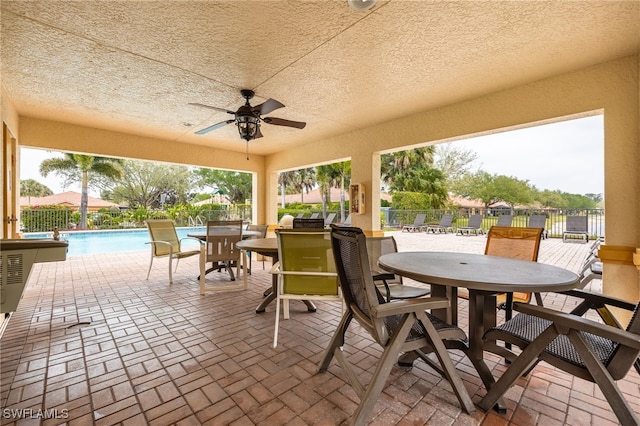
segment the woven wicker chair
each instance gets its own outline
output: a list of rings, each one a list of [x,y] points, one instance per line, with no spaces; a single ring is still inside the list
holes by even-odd
[[[572,375],[594,383],[598,386],[609,403],[622,425],[639,425],[640,421],[617,386],[616,381],[624,378],[633,365],[640,374],[640,363],[637,358],[640,353],[640,316],[638,312],[640,306],[598,294],[590,293],[574,289],[566,294],[583,300],[571,313],[564,313],[538,306],[516,303],[514,309],[520,312],[515,317],[499,326],[488,330],[484,336],[485,344],[498,340],[520,347],[524,351],[518,356],[511,354],[511,364],[478,405],[488,411],[522,374],[528,371],[539,361],[544,361],[559,369]],[[612,306],[634,312],[626,330],[621,329],[615,318],[608,310],[607,306]],[[604,320],[604,324],[583,318],[582,315],[591,309],[595,309]]]
[[[349,424],[365,425],[373,408],[400,353],[413,353],[434,368],[448,380],[462,407],[468,413],[474,412],[475,408],[447,352],[447,347],[466,348],[466,336],[463,330],[445,323],[432,317],[424,310],[446,308],[450,302],[447,298],[424,297],[386,303],[374,282],[366,247],[366,239],[361,229],[332,225],[331,238],[336,267],[346,306],[346,310],[330,342],[319,368],[320,373],[326,371],[335,356],[360,400],[359,406]],[[384,349],[382,355],[366,387],[358,378],[357,371],[349,361],[343,350],[348,327],[353,319]],[[439,361],[439,365],[425,355],[434,351]]]

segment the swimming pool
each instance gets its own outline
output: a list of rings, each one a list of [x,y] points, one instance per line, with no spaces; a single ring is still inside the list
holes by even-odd
[[[150,250],[149,244],[144,244],[151,240],[147,229],[134,229],[132,230],[79,231],[67,232],[61,232],[61,237],[69,242],[68,252],[68,256],[108,253],[115,252],[142,250]],[[182,227],[176,228],[179,238],[187,237],[187,234],[196,231],[205,231],[205,227]],[[25,238],[52,238],[52,232],[47,233],[33,233],[25,234]]]

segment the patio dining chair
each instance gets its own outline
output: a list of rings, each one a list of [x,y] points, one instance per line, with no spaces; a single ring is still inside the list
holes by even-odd
[[[449,231],[453,232],[452,224],[453,218],[453,214],[444,214],[441,218],[439,224],[435,225],[436,224],[431,224],[426,226],[426,232],[431,232],[435,234],[436,232],[441,233],[446,233]]]
[[[456,234],[464,235],[465,232],[468,236],[473,232],[477,237],[478,233],[484,234],[484,229],[481,227],[483,218],[482,214],[475,214],[470,216],[468,222],[467,226],[461,226],[457,227]]]
[[[154,260],[154,258],[168,257],[169,284],[173,283],[172,272],[172,261],[176,259],[176,272],[180,259],[196,255],[200,255],[201,251],[200,248],[202,243],[199,239],[191,237],[179,238],[176,231],[174,222],[170,220],[147,220],[145,223],[147,227],[151,240],[145,244],[151,244],[151,255],[148,273],[146,278],[148,281]],[[197,242],[198,246],[190,249],[183,248],[183,242],[190,240]]]
[[[284,319],[290,319],[289,300],[305,300],[338,301],[342,303],[342,295],[338,284],[334,261],[331,248],[330,232],[323,230],[286,230],[276,229],[276,234],[278,241],[278,255],[279,261],[275,263],[269,272],[277,275],[276,306],[273,347],[277,348],[280,316],[280,306],[282,301]]]
[[[234,266],[238,275],[240,271],[240,257],[241,251],[235,245],[242,240],[242,231],[243,223],[239,219],[238,221],[207,221],[207,226],[205,246],[205,260],[201,262],[199,279],[200,285],[200,292],[203,296],[206,291],[221,291],[245,289],[244,282],[234,286],[215,284],[206,284],[206,274],[214,270],[220,271],[226,269],[232,282],[236,280],[233,270]],[[205,271],[206,263],[211,263],[212,267]]]
[[[247,230],[260,232],[259,236],[252,238],[265,238],[268,230],[268,225],[261,225],[249,224],[246,228]],[[247,272],[249,274],[251,274],[252,256],[252,251],[247,251],[248,260],[249,260],[248,264],[249,264]],[[263,268],[265,270],[265,257],[260,255],[258,260],[262,260]]]
[[[633,304],[599,294],[585,292],[578,290],[572,290],[566,294],[580,298],[582,302],[569,314],[543,307],[516,303],[514,309],[520,312],[510,320],[485,332],[484,341],[501,340],[512,345],[518,346],[522,351],[520,355],[511,359],[511,364],[480,402],[479,406],[485,410],[489,410],[523,373],[527,372],[539,362],[544,361],[558,369],[574,376],[594,383],[598,386],[622,425],[639,425],[640,420],[615,382],[624,378],[633,365],[638,371],[638,356],[640,352],[640,316],[638,312],[640,304]],[[625,330],[620,327],[613,316],[602,323],[586,319],[582,315],[591,309],[599,310],[600,315],[604,318],[600,310],[608,305],[633,312],[631,319]]]
[[[447,347],[466,348],[466,336],[463,330],[432,317],[425,310],[447,308],[450,302],[447,298],[428,297],[396,301],[387,304],[373,280],[373,274],[370,268],[365,236],[360,228],[332,226],[331,236],[333,254],[346,306],[346,310],[327,348],[318,372],[325,372],[335,357],[360,401],[350,424],[365,425],[385,385],[393,366],[397,362],[399,353],[415,354],[448,380],[462,408],[469,414],[475,411],[474,405],[447,351]],[[346,356],[349,351],[343,350],[347,338],[355,333],[367,333],[382,347],[382,353],[371,376],[365,370],[363,375],[367,377],[368,384],[363,384],[358,374],[366,363],[360,363],[356,369]],[[346,332],[353,319],[362,327],[353,329],[351,334]],[[427,353],[435,353],[438,362],[428,357]],[[356,335],[355,342],[360,340]],[[369,357],[377,356],[369,353]]]
[[[404,285],[402,276],[397,275],[381,268],[378,264],[378,259],[383,255],[397,252],[397,244],[394,236],[384,236],[382,237],[366,237],[366,244],[370,267],[373,275],[374,282],[381,282],[378,286],[381,292],[387,301],[420,297],[430,294],[430,289],[426,287],[419,287]]]
[[[404,225],[402,228],[402,232],[412,232],[421,231],[426,225],[425,221],[426,217],[426,214],[417,214],[414,220],[413,224],[408,225]]]
[[[506,227],[492,226],[487,234],[487,239],[484,255],[500,256],[537,262],[538,257],[542,228]],[[500,294],[497,297],[497,308],[505,310],[505,320],[512,318],[512,305],[514,301],[525,303],[529,303],[531,299],[531,292],[512,292],[514,293]],[[458,291],[458,297],[468,298],[468,293],[466,289],[460,288]],[[538,305],[542,305],[542,299],[540,293],[535,293],[536,301]]]
[[[314,229],[323,230],[325,226],[325,220],[319,216],[315,218],[293,218],[293,229]]]

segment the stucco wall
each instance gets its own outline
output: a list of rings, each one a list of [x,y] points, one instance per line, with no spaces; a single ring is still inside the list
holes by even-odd
[[[618,60],[534,82],[451,105],[437,108],[303,146],[265,157],[253,155],[248,162],[244,154],[211,149],[200,146],[189,146],[176,149],[172,142],[24,117],[20,117],[19,141],[22,145],[111,156],[151,160],[255,172],[259,183],[255,190],[257,197],[255,216],[259,223],[274,224],[277,220],[277,172],[311,165],[352,159],[352,181],[366,185],[367,214],[352,217],[352,223],[374,234],[379,228],[379,207],[378,192],[370,189],[379,187],[379,153],[415,146],[454,140],[473,135],[502,131],[529,125],[599,113],[604,113],[605,139],[605,169],[606,245],[621,248],[627,251],[640,246],[640,104],[640,54]],[[640,298],[640,275],[634,265],[627,263],[605,263],[605,292],[632,300]],[[322,150],[315,149],[321,143]]]

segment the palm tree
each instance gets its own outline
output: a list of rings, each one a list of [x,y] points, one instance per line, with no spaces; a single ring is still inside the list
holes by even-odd
[[[40,165],[40,173],[44,178],[51,172],[59,174],[65,177],[67,183],[80,181],[82,186],[80,211],[81,217],[80,229],[86,229],[87,225],[88,195],[88,189],[90,173],[110,178],[122,178],[123,174],[121,166],[122,160],[113,158],[97,157],[89,155],[65,153],[64,158],[55,158],[44,160]]]
[[[54,194],[53,193],[50,188],[40,183],[33,179],[27,179],[20,182],[20,195],[28,197],[28,204],[29,206],[31,201],[30,198],[33,197],[41,197],[46,196]]]
[[[316,172],[315,168],[306,168],[304,169],[300,169],[297,174],[298,182],[300,186],[301,190],[301,203],[304,203],[304,197],[303,195],[305,190],[308,192],[315,188],[317,181],[316,176]]]
[[[279,173],[278,180],[279,185],[280,183],[282,202],[282,208],[285,208],[286,200],[286,187],[288,186],[295,185],[296,181],[296,177],[297,171],[288,171]]]
[[[381,155],[381,175],[382,181],[386,183],[390,188],[396,179],[402,179],[412,167],[419,167],[423,165],[432,165],[434,161],[435,146],[424,147]]]

